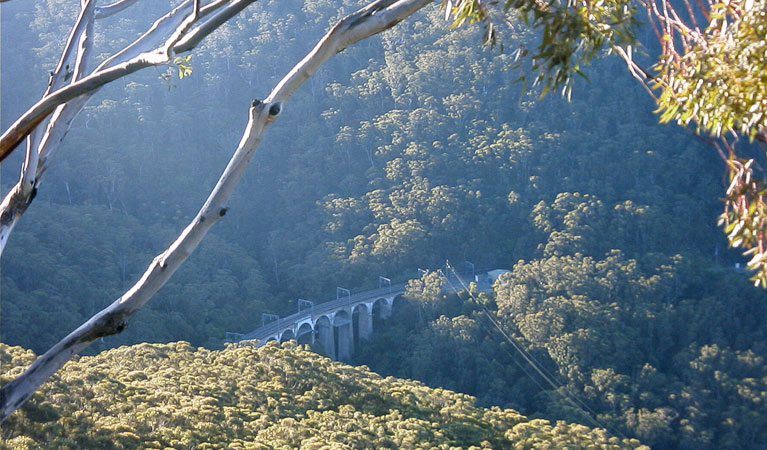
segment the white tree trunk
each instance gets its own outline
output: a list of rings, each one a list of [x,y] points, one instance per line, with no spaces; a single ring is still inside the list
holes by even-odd
[[[0,161],[10,154],[24,136],[32,136],[27,142],[27,154],[19,181],[0,202],[0,256],[11,233],[31,202],[54,153],[68,131],[73,121],[91,97],[104,84],[146,67],[169,62],[179,41],[184,39],[184,51],[190,50],[219,26],[256,0],[210,0],[200,8],[200,0],[188,0],[153,23],[150,29],[122,50],[108,58],[87,76],[87,64],[92,50],[95,20],[113,15],[134,4],[136,0],[121,0],[100,8],[95,6],[95,0],[82,0],[81,12],[74,24],[57,67],[41,100],[17,120],[0,138]],[[214,14],[195,29],[191,27],[204,17]],[[52,113],[47,125],[44,121]],[[40,134],[42,127],[46,131]]]
[[[378,0],[339,21],[321,40],[310,53],[283,78],[264,101],[254,100],[250,108],[248,123],[238,146],[228,164],[204,205],[192,221],[166,250],[154,258],[140,280],[112,304],[94,316],[37,359],[24,373],[0,389],[0,422],[22,405],[39,386],[70,359],[96,339],[121,332],[129,320],[167,281],[196,248],[215,222],[227,212],[226,203],[243,174],[262,139],[265,130],[282,110],[282,104],[329,58],[355,42],[388,29],[433,0]]]

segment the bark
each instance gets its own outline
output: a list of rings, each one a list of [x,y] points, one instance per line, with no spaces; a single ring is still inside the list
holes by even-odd
[[[125,49],[104,62],[91,75],[45,96],[28,110],[7,129],[0,138],[0,162],[6,158],[21,142],[27,135],[60,105],[81,95],[94,91],[105,84],[150,66],[167,63],[170,59],[174,46],[184,37],[195,22],[229,2],[218,0],[211,2],[194,15],[196,2],[188,0],[154,23],[150,30]],[[257,0],[234,0],[230,6],[237,5],[240,10]],[[210,28],[205,31],[197,42],[216,28]]]
[[[111,4],[101,7],[97,7],[95,13],[95,18],[98,19],[108,17],[120,12],[138,1],[136,0],[119,0]]]
[[[323,64],[332,56],[355,42],[388,29],[433,0],[379,0],[372,3],[338,22],[321,40],[310,53],[285,76],[264,101],[254,100],[250,106],[248,123],[238,146],[206,202],[192,221],[166,250],[154,258],[140,280],[117,300],[75,330],[40,357],[21,375],[0,389],[0,422],[17,409],[56,371],[75,355],[96,339],[121,332],[135,313],[162,287],[196,248],[215,222],[227,213],[226,204],[261,142],[265,130],[281,112],[283,103]]]
[[[107,59],[88,75],[87,66],[93,43],[94,19],[111,16],[133,4],[136,0],[121,0],[101,8],[95,6],[95,0],[83,0],[81,12],[74,24],[57,67],[51,74],[51,79],[42,99],[7,130],[2,139],[8,138],[8,147],[0,151],[0,161],[11,152],[25,135],[32,136],[27,141],[27,153],[19,182],[9,192],[0,204],[0,256],[11,233],[33,199],[53,154],[70,128],[73,121],[91,97],[102,85],[148,66],[167,63],[177,51],[173,49],[181,39],[189,35],[194,37],[193,44],[184,46],[189,51],[224,22],[219,21],[205,27],[192,29],[193,25],[204,17],[214,13],[213,19],[220,15],[228,19],[257,0],[214,0],[201,7],[199,0],[188,0],[154,22],[150,29],[122,50]],[[45,121],[50,113],[51,117],[46,126]]]
[[[1,255],[10,234],[31,202],[34,198],[49,155],[65,135],[72,121],[90,96],[84,96],[81,105],[77,101],[57,107],[53,118],[47,123],[47,130],[44,134],[40,133],[41,126],[36,129],[27,137],[26,154],[21,170],[19,181],[9,192],[0,204],[0,253]],[[92,42],[95,1],[85,0],[79,15],[69,35],[57,67],[51,74],[44,96],[66,84],[67,82],[77,80],[85,71],[86,61],[92,48]]]

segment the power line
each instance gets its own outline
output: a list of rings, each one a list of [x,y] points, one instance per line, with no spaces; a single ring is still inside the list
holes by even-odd
[[[480,307],[486,319],[490,321],[494,327],[506,341],[510,343],[530,366],[560,395],[575,408],[583,410],[587,418],[592,424],[604,429],[625,439],[628,438],[617,430],[612,430],[600,422],[596,417],[597,413],[572,393],[562,383],[558,383],[553,375],[520,345],[516,341],[516,340],[505,331],[495,317],[490,312],[484,304],[479,302],[447,260],[446,266],[460,283],[462,287],[468,294],[473,303]],[[543,390],[543,386],[527,371],[520,364],[507,349],[505,349],[517,366]],[[456,295],[460,298],[459,292],[447,276],[439,268],[439,272],[444,278]]]

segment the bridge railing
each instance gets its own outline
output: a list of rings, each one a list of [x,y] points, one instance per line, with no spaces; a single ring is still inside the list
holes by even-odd
[[[309,318],[313,319],[318,316],[326,314],[346,305],[354,305],[375,298],[381,298],[392,294],[399,295],[405,292],[406,284],[401,283],[393,285],[360,292],[315,304],[313,308],[297,312],[285,317],[281,317],[271,323],[245,334],[233,333],[227,333],[227,341],[231,337],[235,338],[230,342],[237,342],[243,340],[265,339],[289,328],[293,327],[296,323]],[[468,285],[473,279],[472,273],[458,273],[464,283]],[[457,281],[456,276],[449,272],[447,278],[451,281]],[[461,289],[460,283],[456,288]]]
[[[405,284],[399,284],[356,293],[336,299],[332,299],[316,304],[311,310],[304,310],[279,319],[271,323],[245,334],[238,340],[249,340],[269,337],[293,326],[295,323],[308,318],[313,318],[330,312],[348,304],[355,304],[374,298],[380,298],[389,295],[398,295],[405,292]]]

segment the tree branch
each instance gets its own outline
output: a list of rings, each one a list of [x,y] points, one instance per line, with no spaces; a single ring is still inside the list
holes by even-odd
[[[44,133],[40,133],[40,126],[35,127],[27,137],[26,154],[18,183],[11,189],[0,204],[0,255],[2,253],[12,230],[34,198],[43,173],[47,167],[46,163],[51,152],[53,152],[70,127],[71,123],[87,101],[90,95],[85,95],[63,105],[58,106]],[[72,29],[59,62],[55,71],[51,73],[49,83],[44,95],[48,95],[53,90],[67,83],[72,83],[81,77],[86,71],[86,62],[92,48],[92,43],[95,0],[83,0],[81,11]]]
[[[98,19],[105,18],[116,14],[133,5],[138,0],[119,0],[111,4],[101,7],[97,7],[95,13],[95,18]]]
[[[353,43],[392,27],[414,12],[428,4],[432,0],[412,0],[406,1],[378,0],[339,21],[322,39],[307,56],[292,69],[278,84],[267,99],[266,102],[282,102],[292,95],[295,91],[331,57]]]
[[[249,5],[254,0],[235,0],[229,5],[219,11],[212,17],[193,29],[182,39],[178,41],[174,48],[174,53],[178,54],[186,52],[197,46],[202,39],[237,14],[243,9]],[[210,12],[203,7],[199,16],[204,16]]]
[[[103,84],[151,65],[167,62],[177,41],[183,37],[194,22],[224,6],[230,0],[215,0],[200,8],[200,0],[188,0],[154,22],[150,29],[122,50],[106,60],[88,77],[83,78],[87,72],[86,66],[93,44],[93,29],[96,16],[95,0],[83,0],[81,12],[74,24],[56,71],[52,72],[50,81],[43,98],[6,132],[8,136],[21,139],[26,135],[31,137],[27,142],[27,153],[19,182],[8,193],[0,204],[0,256],[12,231],[32,200],[43,175],[47,169],[52,156],[67,133],[73,121],[91,97]],[[241,0],[236,2],[237,13],[256,0]],[[200,40],[217,28],[208,27],[202,32],[196,33]],[[41,137],[40,130],[52,111],[53,115]],[[133,3],[127,0],[118,4],[123,9]],[[1,162],[18,143],[13,145],[5,155],[0,155]],[[116,72],[106,70],[115,68]]]
[[[308,55],[292,69],[274,89],[266,101],[254,100],[249,110],[249,121],[237,148],[207,200],[196,216],[173,243],[153,260],[139,281],[117,300],[75,330],[40,357],[21,375],[0,389],[0,422],[25,402],[39,386],[76,354],[98,338],[121,332],[131,317],[162,287],[196,248],[215,222],[227,213],[226,204],[252,158],[263,137],[264,132],[281,111],[282,102],[286,101],[305,80],[333,55],[355,42],[390,28],[430,2],[431,0],[377,1],[338,22]]]
[[[0,163],[4,160],[34,128],[44,120],[58,106],[80,95],[93,91],[110,82],[147,67],[164,63],[168,61],[173,48],[195,21],[203,15],[211,12],[226,2],[215,1],[200,10],[200,17],[193,17],[193,0],[187,0],[172,11],[156,21],[148,31],[127,47],[102,63],[93,73],[84,79],[60,89],[44,97],[29,109],[6,130],[0,138]],[[233,2],[242,6],[238,11],[257,0],[237,0]],[[212,28],[207,30],[200,39],[216,29]],[[169,30],[171,30],[170,38],[166,37]]]

